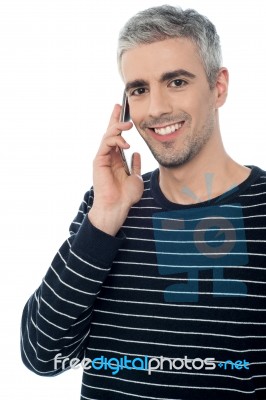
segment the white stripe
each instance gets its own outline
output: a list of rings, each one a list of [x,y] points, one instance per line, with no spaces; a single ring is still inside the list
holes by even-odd
[[[119,393],[125,395],[130,396],[147,399],[160,400],[179,400],[177,399],[172,399],[164,397],[163,398],[147,396],[143,396],[138,394],[134,394],[117,390],[111,389],[109,388],[97,387],[90,385],[88,385],[83,382],[82,381],[82,385],[87,387],[90,388],[97,389],[105,391]],[[147,383],[136,381],[128,380],[116,377],[112,377],[104,375],[101,377],[121,380],[128,382],[141,384],[145,384]],[[86,372],[87,371],[83,371],[88,375],[90,375],[99,377],[98,375]],[[86,397],[82,396],[82,397],[86,399]],[[168,386],[170,385],[165,385]]]
[[[31,317],[31,322],[35,328],[36,329],[40,332],[45,336],[52,340],[53,341],[59,341],[65,339],[73,339],[78,335],[72,336],[65,336],[57,338],[55,338],[49,335],[38,327],[38,324],[34,322],[32,318]]]
[[[151,263],[138,262],[134,261],[134,262],[127,261],[123,262],[117,260],[113,262],[113,264],[117,264],[128,265],[126,266],[132,265],[135,270],[136,266],[136,265],[140,265],[141,267],[145,266],[160,267],[168,267],[170,266],[166,264],[162,264],[156,263],[157,264]],[[265,267],[255,267],[247,265],[232,265],[234,266],[228,265],[220,265],[216,266],[210,266],[211,269],[218,268],[233,268],[249,270],[261,270],[265,271]],[[187,265],[186,268],[195,268],[195,266],[191,266]]]
[[[46,318],[38,311],[38,315],[45,321],[49,324],[59,329],[60,330],[67,331],[68,329],[69,328],[64,328],[50,321]]]
[[[145,230],[149,230],[163,232],[169,232],[169,230],[167,229],[150,227],[148,226],[128,225],[123,225],[122,228],[133,229],[141,230],[141,229]],[[236,231],[237,230],[251,230],[249,231],[256,230],[261,230],[266,229],[266,225],[262,227],[250,227],[236,228],[232,228],[231,230]],[[143,219],[147,220],[147,224],[149,224],[149,220],[153,220],[153,217],[137,217],[129,216],[126,218],[131,219],[129,218],[134,219],[132,218],[139,219]],[[186,229],[181,229],[178,231],[183,232],[187,232],[204,231],[204,229],[200,230],[201,229],[190,229],[192,230]],[[244,217],[238,219],[250,218],[254,218],[258,217],[259,218],[266,217],[266,215],[255,215],[257,216]],[[189,220],[184,220],[185,223]],[[223,230],[225,230],[224,227]],[[177,230],[178,229],[174,230],[177,231]],[[226,229],[229,230],[230,230],[230,229]]]
[[[73,225],[77,225],[81,226],[83,224],[75,221],[72,222]]]
[[[55,269],[51,266],[50,268],[54,273],[60,282],[65,286],[74,291],[88,295],[95,296],[95,293],[93,292],[89,292],[81,290],[70,285],[60,278],[59,274],[55,271]]]
[[[229,296],[233,296],[240,297],[238,296],[257,298],[266,298],[266,295],[260,295],[244,294],[244,295],[240,293],[227,293],[212,291],[213,292],[192,291],[190,291],[167,290],[167,295],[168,293],[181,294],[192,294],[207,295],[211,295],[211,296],[215,295],[219,295],[227,297]],[[129,291],[127,290],[144,292],[161,293],[165,293],[165,290],[151,289],[147,289],[131,287],[124,287],[108,286],[104,285],[103,288],[105,288],[113,290],[124,290]],[[198,282],[198,279],[194,280]]]
[[[75,253],[74,253],[72,249],[70,249],[70,253],[74,255],[77,259],[81,261],[85,264],[91,266],[91,267],[96,269],[99,270],[108,272],[110,270],[110,266],[109,268],[102,268],[90,263],[79,256]]]
[[[215,387],[207,386],[209,387],[201,386],[189,386],[177,385],[173,385],[158,383],[153,383],[137,381],[129,380],[117,377],[118,376],[99,375],[83,371],[88,375],[100,377],[118,380],[133,383],[152,386],[166,387],[173,388],[191,389],[210,390],[214,390],[229,391],[249,394],[251,393],[255,393],[255,390],[251,391],[244,391],[232,388],[219,387]],[[133,395],[131,394],[109,388],[107,389],[100,387],[96,387],[83,383],[84,386],[93,388],[101,390],[106,390],[118,393],[128,394],[126,395]],[[164,398],[159,398],[155,397],[154,399],[173,400],[177,400],[175,399],[171,399],[163,397]],[[137,397],[142,397],[139,395],[134,395]],[[153,400],[153,397],[143,397],[146,398],[152,398]],[[265,388],[260,388],[263,389]]]
[[[259,193],[246,194],[242,194],[238,197],[253,197],[261,195],[265,195],[266,193],[266,192],[261,192]]]
[[[45,304],[56,313],[62,315],[71,319],[75,320],[76,318],[69,315],[65,313],[63,313],[59,311],[54,308],[47,302],[41,297],[42,302]]]
[[[82,214],[83,218],[86,214],[83,210],[80,210],[79,209],[78,214]]]
[[[109,274],[108,276],[118,277],[125,278],[133,278],[150,279],[154,279],[160,281],[166,280],[167,281],[179,281],[183,282],[184,280],[187,281],[187,278],[177,278],[179,277],[170,278],[163,276],[156,277],[154,276],[133,275],[124,274]],[[231,279],[227,278],[221,279],[210,279],[196,278],[192,278],[188,280],[190,281],[205,282],[228,282],[228,280],[231,282],[237,282],[250,283],[266,285],[266,282],[245,280]],[[172,266],[170,267],[176,268],[176,266]],[[198,269],[198,266],[194,268]],[[213,269],[213,266],[209,268]]]
[[[62,370],[58,370],[58,372],[54,372],[57,370],[52,369],[54,370],[44,371],[38,370],[38,369],[33,366],[35,365],[33,365],[28,357],[24,347],[23,336],[21,336],[21,341],[23,352],[29,364],[33,370],[40,374],[44,375],[54,373],[52,374],[57,375],[62,372],[60,371]]]
[[[160,240],[152,238],[148,239],[146,239],[139,237],[131,237],[127,236],[128,240],[144,242],[159,243],[173,243],[177,245],[180,244],[184,244],[193,243],[191,244],[200,243],[206,243],[206,240],[201,240],[203,241],[197,240]],[[240,239],[234,240],[235,239],[230,240],[226,239],[226,243],[231,243],[229,242],[236,243],[266,243],[266,240],[245,240],[247,239],[239,240]],[[221,240],[208,240],[207,243],[221,243]],[[182,232],[185,233],[190,232],[187,230]],[[170,232],[168,231],[164,231],[168,233]],[[174,234],[177,230],[173,232]],[[225,230],[224,228],[223,231]],[[198,230],[193,230],[196,231]]]
[[[41,347],[42,348],[48,352],[57,353],[63,351],[63,349],[65,350],[67,348],[72,347],[78,343],[78,347],[77,345],[72,352],[69,353],[64,356],[66,358],[70,358],[73,354],[77,354],[77,351],[80,350],[80,347],[89,334],[90,330],[89,330],[84,337],[80,338],[74,342],[69,343],[71,344],[65,345],[64,344],[64,348],[52,349],[45,348],[44,346],[40,345],[39,341],[38,343],[37,341],[37,347]],[[55,359],[53,358],[48,361],[52,361]],[[40,361],[47,362],[45,361],[44,361],[38,358]],[[35,350],[36,356],[37,354]]]
[[[164,252],[152,251],[144,250],[132,249],[128,249],[120,248],[119,251],[122,252],[136,253],[153,254],[174,255],[197,256],[198,254],[191,252],[193,253],[175,252],[176,253],[170,252]],[[257,256],[266,257],[266,254],[256,253],[244,252],[246,253],[240,252],[230,252],[230,256],[235,255],[246,255]],[[228,252],[219,252],[217,253],[212,253],[212,255],[228,255]],[[209,267],[212,268],[214,267]]]
[[[251,187],[262,186],[262,185],[266,185],[266,182],[264,182],[262,183],[252,184]]]
[[[53,288],[51,288],[49,284],[44,280],[46,279],[43,279],[43,281],[48,288],[53,292],[56,297],[61,298],[59,299],[70,304],[72,304],[85,309],[87,308],[87,305],[83,305],[66,299],[58,295]]]
[[[247,311],[262,312],[266,312],[266,309],[255,309],[249,308],[233,307],[212,306],[208,306],[189,304],[180,304],[170,303],[142,302],[126,300],[120,300],[108,298],[106,298],[98,296],[97,298],[100,300],[111,302],[136,304],[147,305],[168,307],[189,308],[207,309],[222,310],[232,310]]]
[[[66,264],[65,266],[66,268],[67,269],[74,274],[85,280],[92,282],[99,283],[97,284],[102,284],[102,281],[100,281],[90,278],[87,277],[78,273],[72,269]]]
[[[73,327],[79,324],[80,324],[86,320],[88,320],[88,324],[90,320],[90,316],[91,317],[93,311],[92,306],[90,307],[92,310],[89,315],[82,319],[83,320],[78,321],[70,326]]]
[[[208,336],[221,337],[226,337],[234,339],[245,339],[249,338],[260,339],[265,339],[266,337],[266,336],[258,336],[250,335],[246,336],[230,335],[221,334],[221,333],[217,334],[208,332],[209,333],[203,332],[198,332],[192,331],[194,332],[184,331],[179,331],[165,330],[148,328],[134,327],[117,325],[101,323],[93,322],[92,321],[91,325],[96,325],[115,328],[120,329],[125,329],[136,331],[142,331],[166,333],[174,334],[189,335],[206,336],[206,333]]]
[[[231,217],[230,215],[230,220],[242,220],[254,218],[261,218],[266,216],[265,214],[257,214],[255,215],[244,216],[238,217]],[[144,219],[148,221],[151,220],[153,221],[155,218],[154,216],[127,216],[127,219]],[[203,219],[186,219],[182,218],[182,221],[197,221],[197,220],[201,221]],[[162,218],[157,218],[162,220],[164,219],[168,221],[169,220],[177,221],[176,220],[178,219]],[[205,219],[211,219],[211,216],[206,216]],[[128,226],[133,228],[135,226]],[[216,220],[218,218],[216,217],[215,217]],[[142,228],[142,227],[143,226],[139,227]],[[171,212],[170,210],[169,213]],[[149,228],[152,229],[154,228]],[[214,217],[212,218],[214,219]],[[124,224],[123,226],[125,226]]]
[[[234,321],[218,320],[211,320],[203,319],[195,318],[197,319],[188,318],[166,317],[154,315],[145,315],[121,313],[116,312],[97,309],[95,307],[94,311],[96,312],[115,315],[131,317],[144,318],[160,319],[164,320],[185,321],[199,322],[216,323],[226,324],[239,325],[266,325],[266,322],[261,323],[259,322]]]
[[[264,206],[266,205],[266,203],[260,203],[258,204],[244,206],[242,206],[242,209],[246,209],[255,207]]]
[[[146,206],[148,207],[142,206],[132,206],[131,209],[149,209],[154,210],[152,209],[162,210],[162,209],[161,207],[151,206]]]
[[[108,336],[104,336],[90,335],[91,338],[93,338],[101,340],[105,340],[123,342],[129,343],[150,345],[163,346],[174,348],[182,348],[203,349],[219,351],[225,351],[237,353],[242,353],[255,352],[266,351],[266,349],[247,349],[243,350],[237,349],[233,349],[222,347],[201,346],[194,345],[190,345],[186,344],[186,345],[181,344],[181,345],[170,343],[155,342],[147,341],[141,341],[125,339]]]

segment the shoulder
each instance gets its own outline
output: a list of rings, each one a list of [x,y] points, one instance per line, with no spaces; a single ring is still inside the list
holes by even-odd
[[[248,179],[246,180],[247,186],[250,186],[251,188],[257,186],[262,186],[266,184],[266,171],[261,168],[257,166],[252,165],[247,167],[251,169],[251,173]]]

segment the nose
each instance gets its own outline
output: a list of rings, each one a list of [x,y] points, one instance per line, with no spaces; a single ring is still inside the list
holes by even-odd
[[[155,87],[150,89],[149,98],[148,113],[150,118],[158,118],[168,114],[171,114],[173,111],[171,102],[169,98],[163,89],[162,89],[158,87]]]

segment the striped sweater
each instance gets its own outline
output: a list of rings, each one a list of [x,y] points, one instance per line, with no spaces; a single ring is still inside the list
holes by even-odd
[[[110,236],[92,226],[86,217],[93,203],[93,189],[87,192],[76,216],[70,227],[70,235],[58,251],[40,286],[28,301],[23,311],[21,335],[21,352],[23,361],[28,368],[39,375],[52,376],[71,368],[83,368],[81,399],[91,400],[106,399],[120,400],[147,399],[185,400],[212,399],[266,399],[266,173],[257,167],[251,167],[251,174],[242,184],[211,200],[191,205],[180,205],[168,201],[160,190],[157,170],[144,175],[144,191],[141,200],[131,208],[127,218],[116,237]]]

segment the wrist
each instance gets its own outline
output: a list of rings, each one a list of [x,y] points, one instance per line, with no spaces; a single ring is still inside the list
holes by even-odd
[[[93,206],[88,214],[88,217],[92,225],[98,229],[112,236],[116,236],[118,232],[125,220],[128,214],[128,209],[123,210],[121,207],[116,209],[109,210],[104,207],[99,208],[95,206]]]

